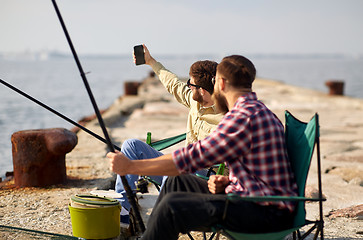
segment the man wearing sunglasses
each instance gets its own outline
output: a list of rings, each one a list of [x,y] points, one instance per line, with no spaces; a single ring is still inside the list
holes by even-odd
[[[182,81],[173,73],[168,70],[159,62],[154,59],[145,45],[143,45],[144,51],[145,64],[151,66],[156,75],[169,93],[173,95],[175,99],[189,109],[187,124],[186,146],[199,140],[202,140],[215,130],[224,114],[218,113],[211,97],[214,89],[214,79],[216,72],[217,63],[209,60],[202,61],[198,61],[192,64],[189,72],[190,78],[186,83]],[[154,158],[164,154],[155,150],[144,142],[137,139],[127,139],[122,145],[121,152],[130,159],[134,160]],[[126,195],[119,175],[117,175],[115,190],[119,193]],[[135,182],[139,177],[136,175],[125,175],[128,181],[131,189],[136,189]],[[160,184],[167,178],[160,176],[148,176]],[[130,206],[126,197],[121,200],[121,205],[128,210],[130,210]],[[121,221],[128,224],[128,215],[121,214]],[[203,170],[196,172],[205,176],[208,170]]]

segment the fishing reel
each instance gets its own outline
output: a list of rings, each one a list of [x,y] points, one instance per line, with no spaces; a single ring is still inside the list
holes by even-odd
[[[136,191],[142,193],[142,194],[144,193],[148,193],[148,182],[144,177],[140,177],[135,183],[136,187]]]

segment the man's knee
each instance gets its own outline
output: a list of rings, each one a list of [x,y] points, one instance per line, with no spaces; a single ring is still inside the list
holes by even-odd
[[[124,141],[121,147],[121,152],[123,152],[131,149],[135,149],[136,147],[141,141],[137,139],[128,139]]]
[[[182,181],[180,182],[188,181],[191,177],[191,175],[189,174],[179,174],[181,175],[173,176],[169,176],[167,179],[168,182],[171,183],[175,182],[179,182]]]

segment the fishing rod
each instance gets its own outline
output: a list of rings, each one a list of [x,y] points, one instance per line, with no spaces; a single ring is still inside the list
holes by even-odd
[[[81,76],[95,111],[97,118],[106,140],[110,151],[115,152],[109,136],[105,126],[101,115],[89,85],[87,79],[80,62],[66,27],[62,17],[55,0],[52,0],[54,7],[68,42],[79,70]],[[134,195],[125,177],[126,176],[120,176],[129,202],[134,211],[135,215],[135,221],[141,233],[145,232],[145,227],[142,220],[140,213],[135,200]]]
[[[24,92],[8,83],[1,79],[0,78],[0,83],[11,89],[16,92],[34,102],[44,108],[55,114],[65,120],[74,125],[78,127],[92,136],[101,141],[104,143],[107,143],[107,141],[103,138],[97,134],[88,129],[76,122],[66,116],[55,110],[43,103]],[[113,145],[116,150],[121,151],[120,147]]]

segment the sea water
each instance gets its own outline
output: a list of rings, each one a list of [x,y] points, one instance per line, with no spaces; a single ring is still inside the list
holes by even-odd
[[[93,108],[76,64],[72,57],[52,57],[44,60],[24,59],[14,59],[0,58],[0,78],[50,107],[75,121],[94,113]],[[345,82],[345,95],[363,99],[363,58],[342,57],[270,56],[248,56],[256,65],[258,77],[268,78],[294,85],[329,92],[324,83],[328,80],[341,80]],[[59,117],[6,87],[0,84],[0,177],[4,178],[6,172],[13,169],[12,161],[11,136],[14,132],[31,129],[54,128],[60,127],[69,129],[73,126]],[[111,105],[116,98],[123,95],[124,91],[123,87],[125,81],[140,81],[148,76],[151,69],[149,66],[135,66],[130,56],[94,57],[79,57],[99,109],[104,109]],[[157,58],[170,70],[182,77],[188,77],[190,64],[198,60],[210,59],[219,62],[222,56],[161,56]]]

